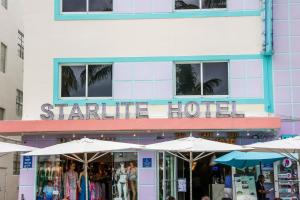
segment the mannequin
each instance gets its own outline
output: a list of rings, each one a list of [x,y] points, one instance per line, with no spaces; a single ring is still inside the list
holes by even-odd
[[[54,180],[53,179],[54,185],[53,183],[54,189],[53,196],[53,200],[59,200],[62,194],[61,193],[62,177],[62,173],[63,171],[61,166],[60,165],[60,159],[56,159],[55,164],[55,166],[53,168]]]
[[[75,170],[76,166],[75,163],[71,163],[69,171],[66,173],[65,182],[65,196],[68,197],[69,200],[76,200],[77,192],[77,187],[80,188],[79,182],[78,179],[78,175],[76,171]]]
[[[137,194],[137,169],[133,162],[130,162],[130,164],[128,168],[129,176],[129,182],[132,193],[132,200],[136,200]]]
[[[46,163],[45,163],[39,167],[38,174],[38,180],[39,194],[43,193],[42,192],[43,187],[46,181]]]
[[[120,167],[116,170],[116,176],[118,192],[119,198],[122,199],[122,194],[124,200],[128,200],[128,173],[124,163],[120,163]]]

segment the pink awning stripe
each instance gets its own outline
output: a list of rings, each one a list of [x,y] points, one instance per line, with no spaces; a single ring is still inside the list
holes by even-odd
[[[79,120],[69,121],[65,120],[59,121],[44,121],[40,120],[32,121],[0,121],[0,134],[33,133],[50,133],[73,132],[82,132],[105,131],[162,131],[174,131],[197,130],[242,130],[244,129],[249,130],[272,129],[279,129],[281,125],[280,118],[278,117],[253,117],[249,118],[196,118],[190,119],[186,118],[182,119],[126,119],[104,120]]]

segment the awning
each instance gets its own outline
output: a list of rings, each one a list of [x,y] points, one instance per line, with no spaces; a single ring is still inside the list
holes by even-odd
[[[0,121],[0,134],[4,135],[23,134],[46,133],[56,133],[93,132],[98,131],[107,132],[138,131],[196,131],[207,130],[205,131],[219,130],[223,131],[230,130],[262,130],[279,129],[281,125],[280,118],[278,117],[250,117],[246,118],[193,118],[171,119],[126,119],[92,120],[63,120],[45,121],[41,120],[29,121]]]

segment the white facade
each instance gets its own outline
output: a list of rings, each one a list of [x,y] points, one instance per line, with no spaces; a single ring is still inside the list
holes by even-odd
[[[40,106],[45,103],[53,103],[53,90],[54,84],[53,63],[53,59],[58,58],[96,58],[137,57],[185,56],[250,55],[258,55],[262,52],[263,40],[263,21],[261,16],[215,17],[191,18],[159,19],[101,20],[89,20],[59,21],[55,20],[54,11],[54,4],[52,0],[26,0],[24,21],[25,23],[25,32],[28,33],[25,38],[26,48],[26,53],[24,79],[24,112],[23,119],[30,120],[36,120],[40,119]],[[119,97],[121,91],[125,91],[123,88],[128,86],[115,84],[113,90],[115,97]],[[254,97],[263,98],[263,88],[262,77],[259,78],[261,83]],[[144,84],[137,86],[141,90],[156,89],[150,86]],[[161,86],[172,90],[172,74],[169,73],[171,84]],[[255,112],[264,113],[264,106],[257,106]],[[156,99],[173,99],[172,93],[167,97],[159,97]],[[122,98],[122,94],[120,98],[114,99],[136,99],[141,96]],[[160,69],[166,69],[171,63],[166,63]],[[114,70],[118,67],[118,63],[114,63]],[[262,62],[259,69],[262,73]],[[237,95],[233,92],[232,97],[236,97]],[[119,72],[114,71],[114,76]],[[155,65],[149,65],[149,69]],[[128,65],[133,65],[129,61]]]
[[[0,72],[0,107],[5,109],[4,116],[4,120],[17,120],[21,119],[21,115],[17,114],[16,101],[17,94],[17,90],[23,91],[23,59],[20,58],[18,54],[18,31],[24,32],[23,24],[22,19],[22,6],[20,0],[7,0],[7,8],[0,4],[0,43],[4,44],[7,48],[6,54],[6,58],[5,73]],[[0,157],[0,200],[12,200],[17,199],[19,186],[18,188],[19,175],[13,175],[13,162],[14,154],[8,154]],[[18,137],[13,139],[21,140]]]

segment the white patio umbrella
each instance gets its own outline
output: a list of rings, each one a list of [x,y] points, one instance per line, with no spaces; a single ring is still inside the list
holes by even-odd
[[[291,158],[299,162],[299,156],[298,156],[300,152],[300,136],[296,136],[298,137],[284,139],[280,139],[272,141],[265,142],[261,142],[248,145],[244,146],[247,148],[251,148],[252,150],[250,151],[258,151],[263,152],[261,151],[268,152],[274,152],[279,153],[283,155]]]
[[[37,148],[21,145],[12,143],[0,142],[0,153],[7,154],[5,153],[21,152],[28,152],[34,150],[38,149]]]
[[[146,150],[150,150],[161,151],[167,152],[188,162],[190,166],[190,199],[192,200],[192,193],[193,195],[192,186],[192,164],[196,161],[213,154],[217,152],[228,152],[232,151],[245,150],[242,146],[213,141],[200,138],[196,138],[191,136],[189,137],[159,143],[147,145],[145,147]],[[163,180],[163,200],[166,196],[165,191],[165,184]],[[193,157],[193,152],[200,153],[195,157]],[[189,153],[189,158],[184,155],[183,153]],[[165,179],[165,177],[163,174],[163,179]]]
[[[86,194],[86,199],[88,199],[88,182],[87,167],[88,163],[93,161],[105,155],[110,152],[122,151],[140,149],[144,146],[141,145],[126,143],[98,140],[94,139],[82,138],[84,139],[72,141],[51,146],[33,151],[24,155],[38,156],[45,155],[63,155],[71,159],[84,163],[85,170]],[[90,159],[86,158],[88,153],[95,153]],[[84,159],[82,159],[76,154],[81,154],[82,152],[84,155]]]

